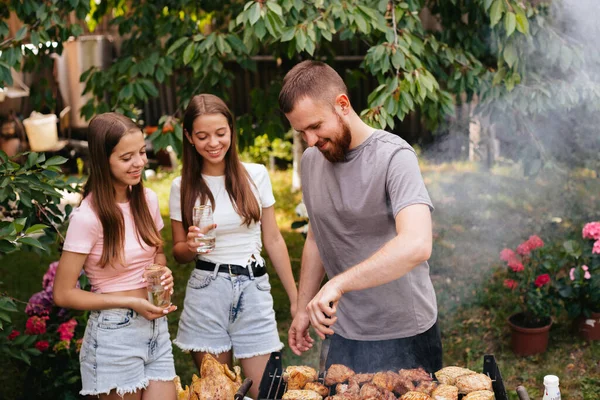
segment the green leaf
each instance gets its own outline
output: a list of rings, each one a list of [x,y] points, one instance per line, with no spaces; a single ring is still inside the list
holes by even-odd
[[[509,43],[505,48],[503,52],[504,59],[509,66],[512,67],[516,62],[518,57],[516,48],[515,47],[512,43]]]
[[[393,55],[392,56],[392,63],[395,69],[404,69],[405,67],[405,62],[406,60],[404,55],[403,52],[398,49],[397,49]]]
[[[36,233],[41,232],[45,229],[49,227],[48,226],[43,224],[35,224],[27,229],[25,233],[27,235]]]
[[[507,37],[510,37],[515,30],[516,26],[516,16],[513,12],[509,12],[505,15],[504,20],[504,24],[506,32]]]
[[[38,248],[42,250],[46,250],[46,248],[37,240],[33,238],[29,237],[22,237],[16,240],[19,242],[28,245]]]
[[[61,165],[67,162],[69,160],[68,159],[61,156],[53,156],[44,163],[43,165],[47,167],[50,166],[57,165]]]
[[[187,46],[184,51],[183,56],[183,61],[185,65],[189,64],[192,59],[193,59],[195,51],[195,44],[192,42],[187,45]]]
[[[528,34],[529,32],[529,22],[525,14],[519,12],[516,16],[516,29],[520,32],[524,34]]]
[[[157,89],[153,83],[147,79],[141,79],[139,82],[143,87],[147,94],[151,97],[157,97],[159,93]]]
[[[274,1],[267,1],[266,5],[267,5],[268,8],[276,14],[280,16],[283,16],[283,11],[280,5],[278,4]]]
[[[118,98],[121,100],[123,100],[131,98],[133,94],[133,87],[131,83],[130,83],[126,85],[119,91]]]
[[[490,10],[490,16],[491,26],[494,27],[500,20],[504,11],[504,0],[494,0]]]
[[[260,17],[261,9],[260,3],[257,2],[250,8],[249,13],[249,21],[251,25],[253,25],[258,21]]]
[[[169,48],[166,55],[169,55],[179,48],[184,43],[190,39],[186,37],[184,37],[177,39]]]
[[[28,31],[28,27],[26,26],[22,26],[17,32],[14,39],[15,41],[19,41],[23,40],[26,36]]]
[[[282,42],[286,42],[292,40],[294,37],[296,30],[296,28],[295,27],[291,27],[289,28],[288,28],[282,33],[280,41]]]

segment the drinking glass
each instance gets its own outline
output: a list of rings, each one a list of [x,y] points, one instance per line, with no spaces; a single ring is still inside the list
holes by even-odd
[[[195,206],[193,210],[193,225],[201,229],[214,224],[212,208],[210,205],[204,205],[200,206]],[[194,240],[198,243],[197,253],[207,253],[215,249],[216,235],[215,229],[212,229],[206,233],[205,233],[203,237],[198,237]]]
[[[150,264],[145,268],[144,275],[147,283],[148,299],[149,302],[158,307],[167,308],[171,303],[171,295],[170,291],[166,291],[165,289],[161,284],[161,277],[166,271],[166,266],[158,264]]]

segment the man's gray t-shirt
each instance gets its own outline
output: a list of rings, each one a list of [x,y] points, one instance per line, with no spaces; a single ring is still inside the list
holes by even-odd
[[[361,144],[348,152],[346,162],[331,163],[314,147],[307,149],[302,157],[302,172],[303,197],[310,219],[310,223],[326,273],[330,278],[343,272],[368,258],[396,236],[395,216],[405,207],[415,204],[425,204],[434,210],[421,175],[416,154],[410,145],[400,137],[378,129]],[[410,337],[424,332],[433,326],[437,319],[437,307],[435,293],[429,274],[429,265],[424,262],[399,279],[380,286],[360,291],[345,293],[340,300],[337,313],[338,320],[333,328],[335,332],[345,338],[355,340],[383,340]]]

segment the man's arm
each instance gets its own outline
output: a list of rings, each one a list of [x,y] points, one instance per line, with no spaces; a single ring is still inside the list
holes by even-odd
[[[295,354],[299,355],[303,352],[309,350],[312,346],[313,341],[308,332],[310,321],[307,306],[312,299],[318,292],[325,273],[323,265],[316,243],[310,224],[303,250],[302,256],[296,315],[289,330],[288,341],[290,347]]]
[[[418,265],[430,258],[432,249],[432,230],[431,213],[428,205],[422,204],[415,204],[402,209],[395,217],[397,235],[369,258],[329,280],[310,302],[307,307],[310,320],[317,333],[322,338],[335,332],[328,327],[336,321],[335,315],[338,301],[344,293],[376,287],[393,281],[405,275]],[[324,314],[333,317],[329,320]]]

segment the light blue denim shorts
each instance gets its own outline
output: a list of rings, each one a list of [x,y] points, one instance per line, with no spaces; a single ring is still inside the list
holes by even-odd
[[[188,281],[182,314],[180,318],[177,336],[173,343],[184,351],[204,352],[219,354],[233,349],[233,356],[238,359],[262,355],[281,350],[283,346],[278,333],[268,273],[258,277],[252,277],[194,269]]]
[[[114,389],[120,396],[146,388],[150,381],[168,381],[176,378],[174,363],[166,316],[150,322],[131,309],[107,309],[90,313],[80,353],[80,366],[82,381],[81,395],[90,395],[107,394]]]

